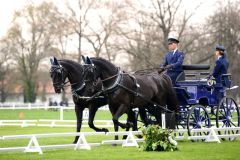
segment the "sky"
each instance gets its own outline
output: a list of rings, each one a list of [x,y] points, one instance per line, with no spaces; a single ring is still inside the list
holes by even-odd
[[[0,23],[1,21],[0,30],[0,38],[5,34],[9,25],[10,24],[14,14],[15,10],[18,10],[24,7],[24,6],[28,4],[34,3],[38,4],[45,0],[1,0],[0,3]],[[50,1],[55,1],[57,2],[57,0],[52,0]],[[62,1],[63,0],[58,0],[58,1]]]
[[[0,3],[0,19],[1,23],[0,28],[0,39],[5,34],[13,17],[14,11],[22,8],[24,5],[34,3],[38,4],[45,0],[1,0]],[[217,0],[183,0],[183,4],[186,8],[189,13],[194,12],[195,12],[194,17],[192,17],[192,22],[195,23],[199,22],[204,20],[206,16],[210,15],[212,13]],[[64,2],[64,0],[46,0],[48,1],[52,1],[58,6],[63,4]],[[196,11],[194,11],[195,7],[196,6],[201,3],[202,3],[200,8]]]
[[[27,0],[8,0],[6,1],[2,0],[0,3],[0,23],[1,21],[0,30],[0,37],[1,37],[5,34],[8,27],[11,21],[15,10],[18,9],[22,8]]]

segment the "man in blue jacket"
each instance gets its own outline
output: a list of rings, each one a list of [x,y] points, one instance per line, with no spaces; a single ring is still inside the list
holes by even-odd
[[[184,53],[179,50],[178,51],[178,46],[179,40],[175,38],[168,38],[168,42],[169,52],[166,53],[164,61],[162,65],[160,66],[163,67],[165,69],[167,69],[167,73],[170,77],[172,81],[172,84],[175,85],[176,80],[179,75],[183,72],[182,66],[184,58]]]
[[[215,63],[215,66],[213,71],[210,75],[210,79],[212,77],[214,77],[216,81],[216,83],[221,83],[221,80],[222,74],[226,74],[228,69],[229,64],[225,54],[225,49],[223,45],[217,45],[216,48],[215,54],[217,59]]]

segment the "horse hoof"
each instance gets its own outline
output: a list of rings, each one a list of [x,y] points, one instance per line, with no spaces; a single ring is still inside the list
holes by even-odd
[[[73,144],[76,144],[78,142],[75,140],[74,139]]]
[[[101,128],[103,129],[100,131],[105,132],[109,132],[109,130],[105,128]]]
[[[133,123],[129,122],[127,122],[127,127],[130,128],[134,126]]]
[[[124,140],[127,139],[127,135],[124,135],[122,139]]]

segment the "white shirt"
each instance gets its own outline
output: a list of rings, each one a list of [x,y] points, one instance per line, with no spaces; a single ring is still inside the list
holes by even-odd
[[[223,56],[220,56],[222,55],[218,56],[218,60]]]
[[[178,49],[177,47],[173,52],[173,56],[175,53]]]

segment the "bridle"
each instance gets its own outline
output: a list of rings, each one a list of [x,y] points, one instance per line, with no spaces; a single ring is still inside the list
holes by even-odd
[[[69,81],[70,80],[66,81],[65,82],[66,78],[64,77],[64,73],[67,75],[68,74],[61,65],[52,65],[50,71],[49,70],[51,76],[53,73],[60,74],[61,76],[61,80],[56,82],[53,82],[53,86],[56,88],[61,89],[65,89],[63,88],[67,86],[66,85]]]
[[[71,86],[72,90],[71,91],[73,96],[74,96],[81,99],[86,99],[90,97],[82,96],[81,95],[81,94],[85,88],[86,87],[86,83],[84,82],[87,82],[86,78],[89,74],[89,72],[94,72],[95,66],[93,65],[84,65],[83,68],[82,74],[81,76],[83,80],[82,83],[78,82],[74,83],[69,84],[71,85],[65,85],[70,82],[70,79],[73,79],[71,73],[66,71],[61,65],[52,65],[50,71],[49,71],[51,75],[54,73],[59,75],[62,77],[57,81],[53,82],[53,85],[55,88],[64,90],[64,87]],[[66,81],[66,77],[68,77],[68,81]],[[81,84],[80,86],[78,85]],[[95,79],[94,80],[95,82]]]
[[[92,72],[93,74],[95,67],[94,65],[84,65],[83,68],[82,74],[81,76],[83,80],[83,82],[77,89],[73,89],[73,86],[72,89],[72,93],[75,97],[85,99],[89,97],[84,96],[80,96],[79,93],[83,92],[84,88],[85,90],[86,85],[85,81],[86,82],[90,80],[86,80],[87,75],[88,77],[89,72]],[[72,86],[77,84],[79,83],[75,83],[73,84],[72,85]],[[95,79],[94,80],[95,82]]]

